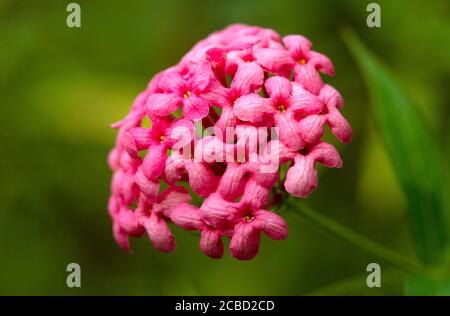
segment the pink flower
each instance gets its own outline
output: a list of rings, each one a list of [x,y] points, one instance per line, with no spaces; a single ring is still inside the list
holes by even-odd
[[[190,157],[186,157],[179,153],[173,153],[168,159],[165,166],[164,178],[168,184],[173,184],[179,181],[186,180],[188,181],[190,186],[194,192],[203,197],[206,197],[216,190],[220,178],[216,176],[206,163],[196,161]]]
[[[296,63],[294,69],[295,77],[295,81],[301,84],[306,89],[312,93],[317,94],[323,86],[323,82],[318,72],[319,71],[325,73],[330,76],[334,76],[334,68],[332,63],[329,58],[322,54],[317,52],[311,51],[312,45],[308,39],[299,35],[291,35],[283,37],[283,42],[289,51],[292,58]]]
[[[259,43],[254,47],[244,50],[228,52],[227,56],[225,69],[228,74],[234,74],[239,66],[248,63],[255,64],[264,70],[274,74],[284,75],[288,76],[289,70],[292,66],[293,62],[288,52],[280,48],[282,44],[279,44],[275,47],[266,47],[269,46]],[[276,44],[269,44],[273,46]]]
[[[332,132],[341,142],[346,143],[350,142],[352,135],[352,131],[350,126],[346,119],[342,115],[339,110],[343,105],[343,100],[339,93],[332,87],[328,85],[324,85],[318,97],[324,104],[324,109],[321,113],[308,116],[301,120],[299,127],[300,134],[304,140],[310,143],[314,143],[320,140],[324,132],[324,125],[327,124],[331,127]]]
[[[148,111],[151,115],[155,115],[163,117],[175,112],[182,103],[183,107],[183,116],[187,119],[194,120],[198,120],[207,116],[209,111],[209,102],[201,96],[205,93],[211,78],[211,72],[209,64],[205,62],[195,67],[193,74],[187,74],[183,76],[178,69],[170,69],[163,74],[159,82],[159,86],[164,92],[151,94],[147,99],[146,107]]]
[[[159,195],[155,202],[144,198],[139,199],[139,203],[138,208],[134,212],[128,209],[122,210],[119,215],[119,222],[121,227],[128,235],[135,236],[140,236],[145,230],[154,247],[159,250],[165,252],[171,252],[175,247],[175,240],[168,227],[166,221],[170,216],[172,209],[181,203],[189,202],[191,198],[187,190],[181,187],[172,186]]]
[[[199,209],[186,203],[182,203],[175,207],[171,213],[171,220],[177,225],[187,230],[197,230],[201,231],[200,246],[201,251],[210,257],[217,259],[223,257],[224,248],[222,240],[222,232],[205,223],[200,213]]]
[[[200,251],[212,258],[221,258],[224,254],[223,238],[230,239],[231,256],[241,260],[251,260],[259,251],[261,232],[276,240],[287,239],[288,231],[286,221],[268,209],[280,203],[289,195],[304,198],[317,188],[316,162],[335,169],[342,166],[341,158],[333,145],[321,141],[326,125],[342,143],[350,142],[352,135],[351,127],[341,113],[343,99],[335,89],[321,80],[320,73],[334,75],[333,65],[327,57],[311,50],[311,42],[303,36],[290,35],[283,38],[271,29],[235,24],[200,41],[174,66],[155,75],[142,93],[136,97],[128,114],[120,121],[111,126],[118,130],[115,146],[108,155],[108,164],[113,172],[108,209],[111,218],[114,239],[121,248],[130,251],[130,237],[141,237],[146,234],[154,248],[165,253],[175,249],[175,238],[169,228],[169,222],[184,229],[198,231],[200,235]],[[288,173],[280,172],[282,166]],[[150,127],[143,123],[150,120]]]
[[[211,80],[210,91],[203,96],[211,102],[211,103],[219,106],[223,109],[221,115],[215,126],[225,131],[226,127],[233,127],[237,125],[238,121],[233,111],[233,105],[236,99],[261,88],[264,78],[264,73],[262,69],[258,64],[250,62],[243,62],[238,65],[230,84],[230,88],[222,86],[219,80]],[[220,56],[220,52],[214,51],[213,53]],[[221,58],[216,56],[210,58]],[[217,63],[222,63],[222,61],[217,61]]]
[[[259,250],[260,238],[260,233],[264,232],[271,238],[275,240],[281,240],[286,238],[288,233],[287,225],[281,217],[274,213],[260,208],[266,203],[254,198],[255,191],[266,196],[263,192],[268,190],[259,186],[254,182],[247,183],[246,192],[241,201],[237,203],[224,200],[219,194],[212,194],[205,200],[200,210],[205,222],[209,223],[216,228],[231,236],[230,250],[232,255],[236,258],[242,260],[249,260],[256,256]]]
[[[290,167],[286,175],[285,188],[291,194],[297,197],[306,197],[317,188],[317,172],[315,168],[315,163],[318,162],[327,167],[334,168],[339,168],[342,166],[342,162],[338,152],[332,145],[324,142],[320,142],[307,148],[305,151],[295,154],[294,159],[294,166]]]
[[[303,147],[305,143],[300,134],[299,126],[296,118],[319,113],[322,111],[323,105],[321,101],[316,97],[302,88],[301,86],[291,82],[287,79],[279,76],[275,76],[266,80],[265,84],[265,88],[270,98],[264,98],[257,94],[248,94],[241,97],[235,102],[234,111],[238,118],[242,120],[257,123],[267,120],[274,121],[275,126],[279,127],[280,139],[294,149],[299,149]]]
[[[125,142],[125,146],[132,155],[136,155],[138,151],[149,150],[143,161],[142,170],[148,179],[153,180],[162,175],[167,157],[167,150],[173,146],[178,141],[180,136],[186,137],[186,134],[189,139],[193,138],[192,134],[194,129],[192,122],[182,119],[171,122],[166,119],[153,117],[153,126],[150,128],[135,127],[128,130]]]

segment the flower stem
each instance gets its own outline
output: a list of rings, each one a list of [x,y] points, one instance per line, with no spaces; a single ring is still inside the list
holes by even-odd
[[[304,205],[299,206],[287,201],[292,207],[296,207],[297,212],[292,213],[300,220],[304,221],[324,231],[340,238],[367,252],[377,256],[389,263],[393,266],[398,268],[407,272],[416,272],[424,270],[424,267],[415,259],[406,257],[373,241],[366,237],[355,232],[344,226]]]

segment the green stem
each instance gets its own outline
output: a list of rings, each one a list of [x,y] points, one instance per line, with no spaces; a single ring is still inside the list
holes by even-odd
[[[422,265],[414,259],[405,257],[392,250],[381,245],[373,241],[368,238],[357,233],[304,205],[300,206],[287,202],[293,207],[297,206],[297,212],[292,212],[297,218],[324,230],[329,233],[342,239],[367,252],[377,256],[394,266],[402,270],[409,272],[417,272],[424,269]]]

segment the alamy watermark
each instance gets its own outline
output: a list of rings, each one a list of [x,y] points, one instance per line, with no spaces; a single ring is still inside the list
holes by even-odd
[[[69,3],[66,8],[66,11],[69,12],[69,13],[66,19],[66,25],[70,28],[75,28],[73,27],[80,28],[81,26],[81,8],[79,4],[77,3]]]
[[[367,16],[366,23],[369,28],[375,28],[373,27],[380,28],[381,26],[381,8],[379,4],[377,3],[369,3],[366,8],[366,11],[370,14]]]
[[[377,263],[371,263],[367,265],[366,272],[370,272],[366,279],[366,284],[369,288],[380,287],[381,287],[381,268],[379,264]]]
[[[81,268],[79,264],[75,263],[69,263],[66,268],[66,271],[69,272],[69,273],[66,279],[66,283],[67,287],[72,288],[77,287],[75,288],[80,288],[81,286]]]

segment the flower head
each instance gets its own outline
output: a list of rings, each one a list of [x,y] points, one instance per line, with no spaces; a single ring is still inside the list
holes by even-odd
[[[322,81],[320,73],[334,76],[334,68],[329,58],[313,50],[309,40],[299,35],[289,35],[282,38],[274,30],[237,24],[212,34],[198,43],[174,66],[155,75],[146,88],[135,100],[128,115],[122,121],[112,124],[118,131],[116,144],[108,156],[108,162],[113,173],[108,210],[113,223],[113,235],[120,247],[130,252],[129,237],[139,237],[146,235],[157,250],[169,252],[175,249],[175,239],[168,226],[170,222],[184,229],[200,231],[200,251],[212,258],[221,258],[224,253],[223,238],[230,238],[230,254],[241,261],[254,258],[259,250],[261,232],[275,240],[287,239],[289,229],[283,218],[271,209],[281,202],[277,195],[281,187],[283,196],[308,197],[317,187],[316,163],[333,168],[342,167],[342,161],[336,149],[331,144],[321,141],[327,125],[338,140],[344,143],[351,141],[351,127],[340,112],[344,101],[337,90]],[[146,119],[151,121],[150,127],[143,123]],[[284,164],[288,172],[279,172]]]

